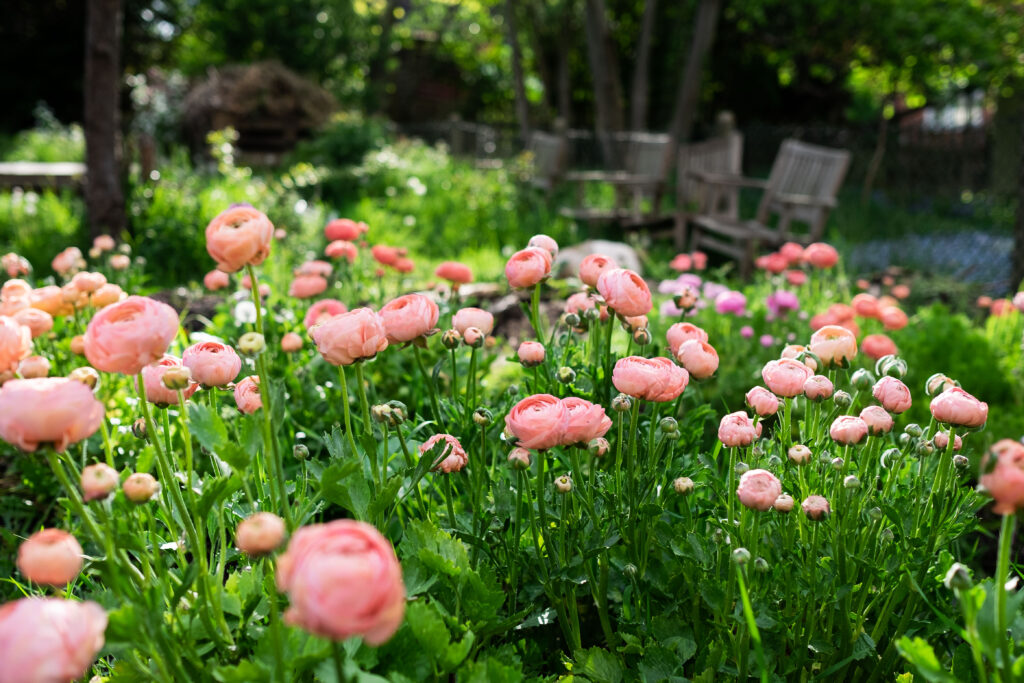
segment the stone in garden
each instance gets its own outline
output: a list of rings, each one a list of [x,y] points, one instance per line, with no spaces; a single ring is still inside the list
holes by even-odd
[[[587,255],[598,253],[607,256],[614,260],[618,267],[632,270],[642,275],[639,255],[634,248],[624,243],[605,240],[588,240],[579,244],[564,248],[559,251],[553,270],[558,277],[574,276],[578,273],[580,264]]]

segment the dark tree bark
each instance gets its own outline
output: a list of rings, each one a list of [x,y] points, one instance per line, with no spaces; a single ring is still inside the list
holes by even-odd
[[[390,54],[391,33],[395,22],[395,11],[399,4],[399,0],[388,0],[387,4],[381,19],[381,32],[376,51],[368,66],[367,79],[367,107],[372,112],[379,112],[383,100],[382,95],[386,71],[387,60]]]
[[[877,176],[881,168],[886,150],[888,136],[889,120],[885,115],[885,110],[890,101],[887,96],[883,101],[880,114],[880,118],[877,133],[876,146],[866,172],[861,194],[861,206],[867,206],[870,200],[871,193]]]
[[[617,57],[608,28],[604,0],[586,0],[585,15],[588,55],[594,88],[596,131],[606,164],[611,167],[619,167],[619,156],[612,134],[621,130],[623,125],[622,102],[622,94],[618,72]]]
[[[558,111],[562,124],[567,131],[571,127],[572,117],[572,103],[569,58],[569,47],[564,43],[559,49],[558,54]]]
[[[87,7],[86,30],[84,121],[87,171],[85,185],[85,195],[90,231],[93,236],[103,233],[118,234],[125,228],[124,196],[121,184],[118,145],[120,118],[119,104],[121,35],[123,22],[121,0],[89,0]]]
[[[530,136],[529,111],[525,90],[523,66],[515,13],[514,0],[506,0],[505,7],[505,20],[507,31],[507,39],[510,45],[512,54],[512,66],[516,116],[519,125],[521,138],[524,145],[528,145]]]
[[[647,121],[649,98],[649,76],[650,54],[653,39],[657,6],[657,0],[646,0],[642,22],[641,32],[634,69],[632,85],[631,118],[631,130],[640,131],[647,129]]]
[[[700,0],[688,57],[677,95],[672,122],[669,130],[670,140],[662,166],[661,178],[666,178],[674,163],[679,144],[689,139],[697,107],[704,62],[713,42],[721,5],[721,0]]]
[[[1018,203],[1016,211],[1014,234],[1014,245],[1012,257],[1012,267],[1010,287],[1012,293],[1019,288],[1024,276],[1024,105],[1019,112],[1019,119],[1018,123],[1020,135],[1018,145],[1020,152],[1018,163],[1018,172],[1017,193]]]

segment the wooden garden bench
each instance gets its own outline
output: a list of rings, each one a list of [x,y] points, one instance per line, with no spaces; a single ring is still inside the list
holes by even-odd
[[[16,187],[38,189],[70,187],[74,188],[80,186],[85,175],[86,169],[85,164],[77,162],[39,162],[17,161],[15,162],[0,162],[0,187]]]
[[[764,191],[754,220],[743,221],[736,215],[727,215],[711,210],[689,220],[693,225],[692,248],[719,252],[736,259],[740,265],[740,275],[745,278],[751,273],[756,252],[762,243],[774,248],[789,240],[805,244],[821,240],[830,211],[837,205],[836,195],[845,177],[851,154],[846,150],[828,148],[788,139],[782,143],[767,180],[748,179],[740,176],[710,172],[696,172],[691,174],[713,193],[737,192],[741,187],[754,187]],[[806,231],[797,231],[798,222],[807,225]],[[774,224],[770,223],[773,216],[778,218]]]

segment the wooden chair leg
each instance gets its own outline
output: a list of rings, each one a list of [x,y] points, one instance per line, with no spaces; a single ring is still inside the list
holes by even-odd
[[[675,214],[674,221],[675,223],[673,233],[674,245],[677,251],[681,251],[685,250],[687,242],[687,228],[688,216],[684,211],[680,211]]]

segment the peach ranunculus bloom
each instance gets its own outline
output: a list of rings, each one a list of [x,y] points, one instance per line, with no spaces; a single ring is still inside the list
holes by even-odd
[[[435,276],[448,281],[454,284],[467,284],[473,282],[473,274],[471,269],[467,265],[460,262],[450,261],[445,261],[438,265],[434,272]]]
[[[841,415],[833,421],[829,431],[831,438],[838,443],[846,445],[854,445],[859,443],[868,435],[869,427],[865,420],[857,416],[847,415]]]
[[[30,295],[33,287],[26,281],[22,279],[8,279],[0,288],[0,300],[17,299],[24,298]]]
[[[0,257],[0,266],[7,274],[9,278],[15,278],[29,273],[31,269],[30,263],[23,257],[13,252],[9,252]]]
[[[870,435],[877,435],[891,431],[894,425],[894,420],[888,411],[884,407],[871,405],[864,408],[858,416],[867,424]]]
[[[780,406],[779,398],[773,393],[764,387],[756,386],[749,390],[745,396],[745,400],[748,406],[750,406],[758,416],[763,418],[776,414]]]
[[[834,386],[830,379],[823,375],[813,375],[805,381],[803,388],[803,394],[809,399],[813,401],[822,401],[832,397],[834,390]]]
[[[401,568],[391,544],[370,524],[342,518],[325,524],[305,526],[295,532],[285,552],[277,558],[277,587],[289,595],[290,606],[285,615],[285,621],[322,637],[340,641],[358,635],[369,645],[377,646],[390,639],[402,624],[406,600]]]
[[[253,207],[246,205],[238,205],[225,210],[213,219],[206,228],[205,232],[207,251],[217,264],[218,269],[227,273],[237,272],[247,265],[260,265],[269,254],[275,228],[267,216]]]
[[[815,332],[812,336],[808,347],[810,351],[816,355],[826,367],[847,367],[857,353],[857,342],[853,332],[846,328],[838,325],[826,325]]]
[[[374,357],[388,346],[387,332],[383,319],[369,308],[360,308],[335,316],[312,328],[310,333],[318,350],[327,362],[333,365],[349,365],[357,361]]]
[[[66,276],[74,271],[79,270],[85,267],[85,262],[81,250],[76,247],[68,247],[59,253],[51,262],[51,268],[59,275]]]
[[[539,283],[551,274],[552,258],[550,253],[543,249],[535,247],[529,247],[513,254],[506,263],[505,274],[510,286],[515,289],[529,288]]]
[[[644,315],[651,311],[652,307],[651,292],[646,282],[636,273],[627,269],[618,268],[606,271],[600,276],[597,286],[598,291],[610,308],[620,315],[625,316],[633,316]]]
[[[346,313],[348,310],[344,303],[335,299],[323,299],[311,305],[304,318],[303,323],[307,331],[311,330],[317,324],[324,322],[332,317]]]
[[[379,263],[386,266],[397,267],[398,262],[402,257],[402,253],[400,249],[396,247],[385,245],[376,245],[371,248],[371,253],[374,259]]]
[[[517,350],[517,357],[522,364],[527,367],[534,367],[539,365],[544,362],[546,351],[542,343],[534,341],[524,341],[519,346]]]
[[[862,339],[860,347],[862,352],[869,357],[876,360],[888,355],[896,355],[898,352],[898,348],[891,338],[883,334],[871,334]]]
[[[803,252],[803,261],[819,269],[827,269],[833,267],[838,263],[839,257],[838,253],[834,247],[825,243],[818,242],[808,245]]]
[[[436,331],[436,326],[439,316],[439,310],[437,304],[429,298],[420,294],[407,294],[399,297],[387,303],[380,309],[378,316],[383,322],[386,332],[388,343],[397,344],[428,336]]]
[[[353,242],[342,240],[336,240],[329,243],[325,248],[324,253],[326,257],[333,259],[344,259],[350,264],[354,262],[358,255],[358,248]]]
[[[1024,444],[1010,439],[1003,439],[995,444],[983,463],[982,472],[987,469],[986,465],[992,456],[996,457],[995,467],[980,477],[980,484],[996,501],[992,511],[1002,515],[1014,514],[1018,509],[1024,507]]]
[[[42,443],[49,443],[59,452],[63,452],[68,445],[86,439],[98,430],[104,416],[104,409],[89,387],[80,382],[62,377],[8,380],[0,389],[0,438],[25,451],[33,452]]]
[[[127,270],[131,265],[131,257],[125,254],[112,254],[109,259],[109,264],[112,270],[119,271]]]
[[[701,328],[691,323],[685,322],[680,322],[672,325],[666,332],[666,338],[673,356],[677,355],[682,344],[691,340],[695,340],[707,342],[709,338],[707,333]]]
[[[889,376],[883,376],[873,385],[872,394],[885,410],[898,414],[904,412],[912,406],[912,397],[909,388],[899,379]]]
[[[561,400],[567,413],[567,424],[561,445],[586,444],[593,439],[603,437],[612,426],[612,421],[607,415],[603,407],[577,397],[568,397]]]
[[[300,299],[308,299],[323,293],[328,288],[328,282],[322,275],[299,275],[293,279],[289,286],[288,295]]]
[[[100,309],[123,300],[128,297],[119,285],[108,282],[90,294],[89,300],[89,304],[96,309]]]
[[[930,411],[934,418],[940,423],[972,428],[980,427],[987,421],[988,411],[988,404],[981,401],[959,387],[954,387],[935,396],[930,403]]]
[[[803,363],[793,359],[784,359],[768,361],[763,368],[761,374],[766,387],[776,395],[785,398],[790,398],[803,394],[806,381],[812,376],[813,371]]]
[[[76,289],[80,292],[90,294],[98,289],[107,283],[107,279],[103,273],[82,271],[75,274],[70,283]]]
[[[475,327],[479,329],[483,334],[488,335],[492,333],[494,326],[494,316],[489,312],[479,308],[471,307],[466,307],[457,311],[453,316],[452,321],[452,325],[460,334],[464,336],[466,328]]]
[[[296,277],[316,275],[326,278],[332,274],[333,268],[330,263],[322,260],[311,260],[303,262],[292,274]]]
[[[260,380],[258,375],[252,375],[245,378],[236,384],[233,393],[236,406],[243,414],[252,414],[263,407],[260,391]]]
[[[680,364],[689,372],[690,376],[698,380],[709,379],[719,367],[719,358],[716,350],[708,342],[695,339],[691,339],[680,346],[676,357]]]
[[[162,381],[163,375],[168,369],[182,367],[182,360],[172,355],[164,355],[161,359],[142,368],[141,372],[143,379],[146,397],[149,402],[162,406],[173,405],[178,405],[179,401],[177,391],[167,388]],[[191,397],[200,386],[194,382],[189,382],[188,386],[182,390],[183,395],[186,400]]]
[[[556,241],[548,235],[542,234],[537,234],[530,238],[528,243],[528,247],[539,248],[545,250],[551,255],[552,259],[556,258],[559,251],[559,247]]]
[[[95,314],[88,326],[84,341],[84,353],[90,364],[99,371],[135,375],[145,366],[162,358],[179,329],[178,315],[172,307],[147,297],[131,296],[120,302],[107,307]]]
[[[216,269],[209,272],[204,276],[203,281],[204,286],[211,291],[217,291],[226,287],[230,284],[230,279],[227,273]]]
[[[116,243],[114,239],[111,235],[103,234],[94,238],[93,243],[93,247],[102,252],[111,251],[116,248]]]
[[[50,367],[50,361],[45,356],[33,355],[25,358],[19,363],[17,371],[20,376],[27,379],[45,377],[49,375]]]
[[[242,361],[235,350],[230,346],[217,341],[204,341],[192,345],[185,350],[182,357],[182,364],[191,371],[192,379],[205,387],[221,387],[225,386],[236,378],[241,369]]]
[[[292,353],[299,351],[303,345],[303,339],[297,334],[293,332],[289,332],[281,337],[281,346],[283,352]]]
[[[60,529],[48,528],[32,534],[18,547],[17,566],[22,575],[34,583],[53,586],[64,586],[73,581],[80,573],[83,563],[83,549],[73,535]]]
[[[763,422],[755,423],[743,410],[725,415],[721,420],[718,431],[718,438],[725,447],[744,447],[749,445],[762,434]]]
[[[617,390],[635,398],[657,402],[666,402],[676,399],[685,389],[689,381],[689,374],[687,370],[678,366],[668,358],[658,357],[649,359],[637,356],[629,356],[617,361],[613,370],[612,381]]]
[[[899,308],[895,306],[888,306],[880,310],[880,319],[883,325],[886,330],[896,330],[903,329],[909,323],[907,314]]]
[[[368,227],[366,223],[356,221],[346,218],[339,218],[329,221],[325,227],[324,231],[326,239],[332,242],[339,240],[350,242],[355,240],[368,231]]]
[[[0,606],[0,681],[17,681],[49,683],[78,680],[86,674],[104,643],[104,634],[107,624],[107,614],[96,602],[79,602],[57,598],[23,598]]]
[[[430,454],[431,460],[437,463],[433,468],[434,472],[438,470],[448,474],[462,470],[468,462],[468,456],[461,444],[456,437],[448,434],[435,434],[420,446],[419,451],[422,455]],[[430,453],[436,448],[441,444],[435,453]]]
[[[84,501],[101,500],[106,498],[120,486],[120,476],[118,471],[104,463],[94,463],[83,468],[80,479],[80,483],[82,491],[82,497]]]
[[[254,513],[238,524],[236,531],[236,546],[243,552],[252,557],[266,555],[279,547],[286,536],[286,526],[284,520],[273,513],[264,511]]]
[[[742,505],[748,508],[760,511],[768,511],[782,493],[781,483],[775,475],[765,469],[752,469],[741,475],[736,493]]]
[[[533,450],[545,450],[562,444],[568,424],[569,415],[566,406],[560,399],[548,394],[538,394],[529,396],[519,401],[506,415],[505,420],[508,431],[515,436],[520,447]]]
[[[867,293],[859,293],[852,298],[851,302],[851,306],[857,315],[866,318],[877,318],[880,313],[878,300],[874,295]]]
[[[13,371],[21,360],[30,355],[32,348],[32,333],[30,328],[19,323],[16,318],[5,316],[0,316],[0,372]]]
[[[607,256],[600,254],[590,254],[581,261],[579,268],[579,276],[581,281],[588,286],[592,288],[596,288],[598,280],[605,271],[616,269],[618,267],[614,260]]]

